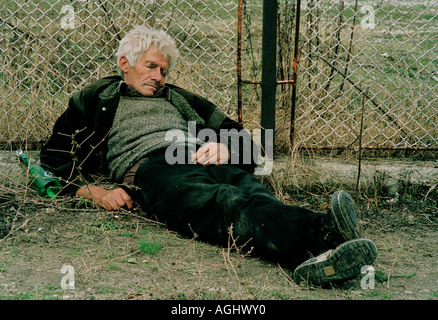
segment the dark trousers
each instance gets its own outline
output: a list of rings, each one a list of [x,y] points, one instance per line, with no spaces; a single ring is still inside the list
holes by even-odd
[[[322,213],[315,213],[303,208],[287,205],[277,199],[257,180],[250,174],[233,165],[207,166],[188,164],[167,165],[164,153],[159,153],[146,159],[138,169],[135,176],[135,185],[139,187],[136,199],[149,216],[154,216],[160,221],[165,223],[170,229],[189,237],[197,235],[199,240],[227,247],[229,236],[229,227],[233,225],[233,236],[238,246],[247,243],[243,250],[253,248],[252,254],[281,264],[292,269],[298,264],[309,258],[309,253],[318,254],[323,248],[320,232]]]

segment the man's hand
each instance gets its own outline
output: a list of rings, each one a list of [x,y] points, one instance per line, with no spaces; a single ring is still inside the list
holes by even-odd
[[[196,153],[192,155],[192,159],[196,164],[200,164],[204,166],[211,165],[218,165],[226,163],[230,159],[230,154],[228,148],[225,144],[221,143],[209,142],[202,146]]]
[[[94,202],[101,207],[109,211],[118,209],[124,207],[128,209],[132,209],[134,205],[134,202],[130,196],[126,192],[123,188],[119,188],[111,190],[104,189],[98,186],[91,185],[87,185],[80,188],[75,194],[79,197],[83,197]]]

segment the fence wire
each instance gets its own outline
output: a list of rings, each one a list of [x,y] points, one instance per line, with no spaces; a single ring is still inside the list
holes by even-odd
[[[418,147],[438,147],[438,29],[438,3],[434,1],[381,1],[307,1],[307,7],[302,22],[307,27],[302,34],[299,117],[297,119],[297,131],[303,143],[312,145],[345,146],[357,141],[363,119],[363,146],[407,148]]]
[[[182,57],[175,71],[170,74],[170,81],[202,95],[216,103],[232,116],[236,114],[236,94],[237,0],[70,0],[14,1],[0,0],[0,55],[1,63],[0,86],[0,142],[5,143],[16,141],[41,141],[49,136],[55,120],[65,108],[72,93],[100,77],[119,73],[114,55],[120,38],[135,24],[144,24],[166,30],[177,40]],[[335,148],[357,145],[359,136],[364,147],[438,149],[438,1],[366,0],[302,0],[295,127],[295,140],[298,145]],[[243,76],[250,80],[260,80],[262,8],[261,1],[245,0],[244,4],[243,25]],[[278,80],[292,80],[296,0],[279,0]],[[289,132],[291,105],[289,85],[279,85],[277,109],[278,131]],[[260,92],[251,85],[245,85],[243,91],[245,95],[243,121],[252,126],[260,100]]]
[[[360,139],[363,147],[378,148],[438,148],[438,1],[375,0],[371,1],[315,0],[302,0],[301,4],[297,94],[294,126],[295,144],[301,146],[337,148],[357,147]],[[278,80],[292,80],[293,68],[296,0],[279,0],[278,33]],[[258,39],[261,7],[259,2],[247,0],[244,12],[244,60],[245,76],[250,80],[259,80],[260,56]],[[285,141],[290,126],[291,86],[279,85],[277,109],[277,134]],[[252,98],[258,103],[258,98]]]
[[[0,142],[23,141],[38,141],[46,139],[50,134],[54,121],[66,107],[71,94],[94,80],[107,75],[119,74],[115,54],[120,39],[136,24],[159,28],[169,32],[176,40],[180,50],[181,58],[176,70],[169,74],[169,81],[205,96],[227,110],[234,95],[231,89],[235,76],[235,44],[237,4],[233,1],[209,0],[129,0],[125,1],[109,0],[83,0],[69,1],[65,0],[19,1],[1,0],[0,27],[1,72],[0,83]]]

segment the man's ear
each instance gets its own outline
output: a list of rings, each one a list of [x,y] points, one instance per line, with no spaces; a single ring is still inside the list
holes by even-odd
[[[121,56],[119,59],[119,63],[120,69],[121,69],[123,73],[127,73],[130,67],[129,61],[128,60],[125,56]]]

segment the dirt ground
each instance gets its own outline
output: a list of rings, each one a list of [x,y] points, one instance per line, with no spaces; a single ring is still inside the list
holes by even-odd
[[[374,288],[364,289],[361,285],[362,276],[328,288],[321,288],[295,284],[291,278],[291,271],[273,263],[246,255],[244,250],[237,250],[232,244],[227,248],[222,248],[179,236],[162,225],[145,218],[144,213],[139,210],[108,213],[80,200],[61,198],[55,201],[39,198],[31,191],[13,190],[3,186],[0,193],[0,212],[2,219],[14,224],[14,229],[0,240],[0,299],[28,300],[106,300],[110,299],[125,300],[133,299],[144,300],[178,299],[209,300],[235,299],[240,300],[288,300],[292,299],[315,300],[337,299],[344,300],[438,300],[438,198],[436,190],[420,190],[402,195],[398,199],[359,197],[358,208],[364,235],[374,240],[379,248],[378,257],[374,263]],[[306,192],[294,192],[287,194],[288,203],[296,204],[319,211],[325,211],[331,194],[316,195]],[[73,268],[63,269],[64,264]]]

